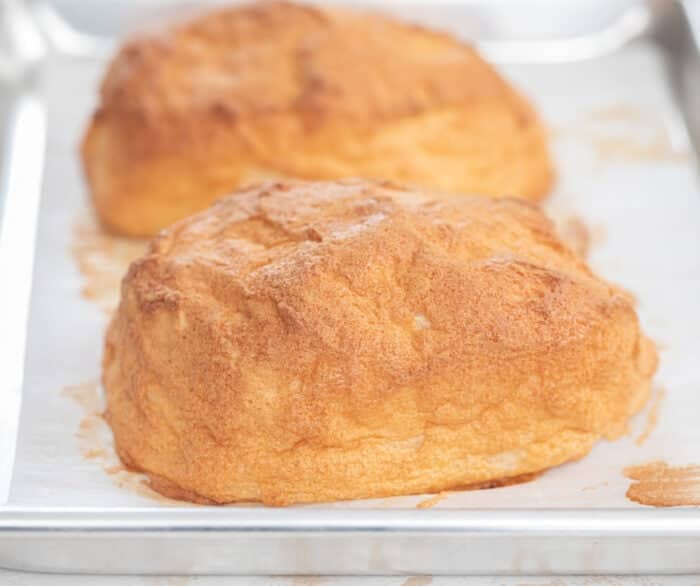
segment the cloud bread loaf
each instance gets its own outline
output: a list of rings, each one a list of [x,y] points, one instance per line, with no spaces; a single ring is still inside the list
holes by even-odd
[[[275,2],[232,7],[206,14],[161,34],[144,35],[125,44],[109,67],[102,85],[99,104],[85,137],[82,153],[88,183],[98,215],[108,229],[130,235],[150,235],[173,222],[208,206],[217,198],[251,182],[275,178],[334,179],[352,175],[397,180],[448,191],[496,196],[513,195],[534,201],[545,196],[553,178],[543,129],[531,105],[469,47],[450,37],[377,15]]]
[[[634,307],[625,293],[593,275],[583,262],[559,242],[550,223],[531,203],[466,196],[451,204],[436,197],[386,183],[344,180],[335,182],[279,182],[250,187],[160,233],[145,256],[133,263],[123,282],[121,303],[107,334],[103,374],[110,422],[121,458],[131,467],[147,472],[158,490],[181,498],[209,502],[261,501],[273,505],[432,492],[533,473],[585,455],[597,439],[616,437],[646,400],[657,359],[653,344],[641,333]]]

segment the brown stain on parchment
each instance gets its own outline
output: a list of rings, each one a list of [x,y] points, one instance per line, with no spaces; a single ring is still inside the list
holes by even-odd
[[[442,491],[426,499],[421,501],[415,505],[415,508],[420,509],[425,509],[433,507],[448,497],[450,493],[447,491]]]
[[[128,469],[123,465],[115,451],[111,431],[104,417],[104,401],[99,391],[100,387],[98,381],[89,381],[63,388],[63,395],[75,401],[83,409],[83,416],[75,433],[80,453],[85,460],[93,462],[100,467],[118,487],[127,489],[141,496],[164,503],[183,505],[183,503],[167,498],[150,488],[148,478],[144,475]]]
[[[88,413],[96,413],[100,412],[104,406],[98,391],[98,383],[95,381],[89,381],[80,384],[67,386],[63,390],[63,395],[68,397],[76,402]]]
[[[430,576],[414,576],[406,579],[401,586],[428,586],[433,583],[433,578]]]
[[[147,240],[122,237],[106,233],[93,216],[83,216],[74,223],[71,250],[83,278],[82,297],[95,303],[105,314],[110,315],[116,308],[119,301],[121,281],[132,261],[144,254],[147,246]]]
[[[601,108],[593,110],[587,113],[582,119],[589,122],[608,122],[613,123],[617,122],[644,123],[647,118],[645,112],[634,105],[622,103],[617,103]]]
[[[623,137],[593,137],[589,138],[596,151],[599,160],[615,159],[633,162],[650,162],[673,161],[682,162],[690,160],[687,152],[678,152],[672,145],[667,134],[663,132],[656,135],[650,140],[645,142]]]
[[[599,163],[610,161],[637,162],[686,162],[690,160],[690,151],[680,150],[673,145],[663,119],[629,104],[615,104],[608,107],[590,111],[570,126],[557,129],[556,134],[563,137],[570,137],[583,140],[591,146]]]
[[[657,507],[690,506],[700,506],[700,466],[694,465],[679,467],[672,467],[662,461],[657,461],[646,464],[625,468],[624,473],[626,477],[634,481],[627,490],[626,497],[632,501],[645,505]]]
[[[662,387],[655,387],[648,411],[644,429],[635,441],[637,446],[641,446],[646,442],[657,426],[660,408],[666,396],[666,390]]]

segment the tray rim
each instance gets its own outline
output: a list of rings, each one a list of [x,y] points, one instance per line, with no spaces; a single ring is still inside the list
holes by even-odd
[[[419,509],[413,508],[391,509],[340,509],[248,507],[184,507],[178,508],[132,507],[105,508],[99,507],[8,507],[3,508],[0,518],[0,534],[50,533],[55,534],[77,532],[122,534],[172,532],[183,534],[207,532],[227,533],[252,532],[275,533],[391,533],[451,533],[544,536],[600,536],[617,537],[631,535],[642,537],[700,537],[700,507],[680,507],[664,509],[646,508],[574,509]],[[537,516],[537,525],[532,524],[533,511]]]

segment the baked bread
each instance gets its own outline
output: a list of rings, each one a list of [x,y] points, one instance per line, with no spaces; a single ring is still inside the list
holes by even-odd
[[[279,182],[250,187],[161,232],[146,255],[133,263],[123,282],[121,302],[106,337],[103,380],[117,451],[127,465],[150,474],[155,488],[171,496],[208,502],[259,501],[273,505],[431,492],[536,472],[585,455],[598,438],[618,436],[646,399],[656,363],[655,347],[641,332],[633,304],[624,292],[594,276],[582,260],[559,242],[548,220],[531,203],[466,196],[453,203],[385,183],[344,180],[335,182]]]
[[[398,180],[447,191],[498,196],[509,194],[535,201],[545,196],[553,178],[543,129],[532,107],[469,47],[447,36],[374,15],[276,2],[235,7],[210,13],[160,35],[143,36],[125,44],[112,63],[102,84],[100,103],[85,137],[82,154],[88,183],[99,218],[110,230],[129,235],[148,235],[211,204],[215,199],[251,182],[280,178],[329,179],[353,176]]]

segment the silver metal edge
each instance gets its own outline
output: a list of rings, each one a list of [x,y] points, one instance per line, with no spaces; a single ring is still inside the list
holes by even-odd
[[[111,533],[176,532],[180,533],[217,532],[335,533],[354,532],[383,533],[397,532],[414,533],[448,533],[503,534],[537,536],[575,535],[580,536],[679,536],[700,538],[700,510],[694,508],[662,509],[606,509],[596,510],[574,509],[537,509],[537,524],[533,526],[531,509],[506,509],[476,510],[454,509],[430,510],[408,509],[383,510],[367,509],[323,510],[306,508],[274,509],[260,507],[240,508],[222,508],[210,507],[173,509],[141,508],[104,509],[100,508],[12,508],[4,509],[0,518],[0,534],[14,533],[99,532]]]
[[[677,0],[669,4],[661,0],[648,0],[652,12],[664,12],[665,18],[657,19],[658,25],[652,29],[651,33],[664,52],[668,82],[673,91],[677,107],[682,114],[687,138],[692,142],[696,166],[700,163],[698,156],[700,152],[700,111],[697,107],[697,98],[700,94],[700,41],[698,37],[700,33],[700,18],[692,22],[688,14],[688,0]]]
[[[46,134],[46,115],[44,107],[37,94],[29,89],[17,91],[10,109],[6,144],[7,154],[0,184],[0,199],[3,203],[0,212],[0,275],[11,275],[0,288],[0,371],[2,375],[0,390],[3,394],[3,408],[0,412],[0,444],[3,448],[0,458],[0,500],[8,494],[14,463],[15,445],[19,421],[27,331],[33,273],[34,247],[41,191]]]

